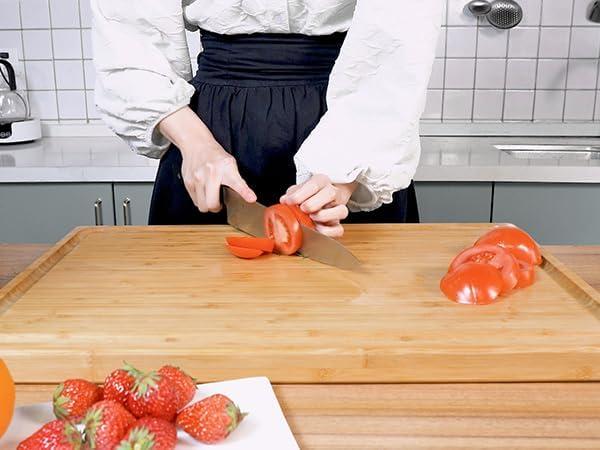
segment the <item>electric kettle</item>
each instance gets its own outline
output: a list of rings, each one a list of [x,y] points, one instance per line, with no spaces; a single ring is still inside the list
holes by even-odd
[[[7,53],[0,53],[0,75],[7,87],[0,87],[0,144],[11,143],[18,143],[36,140],[41,137],[41,126],[39,120],[31,118],[29,107],[24,93],[17,90],[15,70],[9,61]]]

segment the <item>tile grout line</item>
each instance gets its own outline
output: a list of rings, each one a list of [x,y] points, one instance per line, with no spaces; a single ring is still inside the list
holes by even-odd
[[[84,90],[85,116],[85,120],[89,123],[89,109],[88,104],[87,85],[85,67],[85,63],[83,58],[84,54],[83,47],[84,49],[83,38],[83,24],[82,20],[81,7],[81,0],[77,0],[78,14],[80,29],[79,27],[80,43],[81,53],[82,57],[81,62],[82,77]]]
[[[541,44],[542,30],[542,26],[544,6],[544,0],[541,0],[539,20],[538,27],[537,25],[538,31],[537,54],[535,59],[536,61],[535,75],[534,79],[533,94],[533,104],[531,116],[531,122],[535,122],[536,108],[537,100],[539,68],[540,64]]]
[[[444,43],[444,53],[443,57],[444,61],[443,66],[443,73],[442,92],[441,103],[440,120],[442,124],[444,121],[444,115],[446,96],[446,80],[447,64],[448,34],[449,3],[449,0],[444,0],[446,1],[445,22],[445,26],[442,32],[445,34]]]
[[[596,81],[596,85],[595,89],[596,91],[594,99],[594,105],[593,110],[592,121],[594,121],[596,117],[596,115],[598,111],[598,90],[600,87],[600,64],[598,64],[597,67]],[[600,60],[600,46],[599,44],[598,56],[598,60]]]
[[[562,122],[565,123],[566,119],[566,114],[567,98],[569,78],[569,73],[571,65],[571,61],[570,60],[572,51],[573,28],[575,9],[575,0],[572,0],[571,11],[571,26],[569,34],[568,59],[567,57],[566,73],[563,99],[562,118]]]
[[[25,53],[24,36],[22,28],[20,29],[19,32],[21,44],[21,51],[23,55],[23,71],[25,79],[25,94],[27,98],[30,117],[32,114],[32,110],[31,112],[32,106],[31,99],[29,93],[29,85],[27,73],[27,65],[25,62]],[[21,2],[19,2],[18,6],[19,18],[19,22],[22,27],[23,25],[22,17]],[[18,54],[17,57],[18,60]]]
[[[58,89],[56,73],[56,61],[54,58],[55,54],[54,43],[54,36],[52,26],[52,13],[51,8],[50,1],[47,2],[48,8],[49,17],[50,25],[50,31],[49,29],[51,47],[52,57],[52,61],[53,73],[55,89],[55,94],[57,113],[57,118],[60,124],[61,117],[58,96]]]
[[[507,95],[507,76],[508,72],[509,54],[509,49],[511,34],[511,30],[509,30],[507,36],[505,56],[504,61],[505,66],[503,94],[502,103],[502,111],[501,113],[500,122],[504,122],[505,120],[506,103]]]
[[[475,102],[477,79],[478,52],[479,50],[479,36],[480,28],[479,24],[480,20],[477,17],[477,23],[475,35],[475,44],[474,67],[474,72],[472,92],[471,112],[471,116],[470,120],[472,124],[475,120]]]

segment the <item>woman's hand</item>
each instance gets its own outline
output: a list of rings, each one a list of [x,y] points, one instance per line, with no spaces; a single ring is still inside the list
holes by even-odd
[[[346,205],[357,187],[357,183],[341,184],[333,184],[329,178],[325,175],[315,175],[303,184],[290,187],[284,196],[281,197],[281,203],[288,204],[298,204],[305,213],[309,214],[315,224],[318,231],[328,236],[336,238],[342,237],[344,233],[344,229],[340,222],[347,217],[349,212]]]
[[[252,203],[257,200],[256,195],[243,179],[239,173],[235,159],[217,142],[210,131],[200,119],[189,107],[185,107],[163,119],[159,125],[160,132],[181,150],[183,160],[182,167],[182,177],[186,188],[196,207],[202,212],[219,212],[222,208],[220,197],[222,185],[229,186],[244,198],[247,202]]]

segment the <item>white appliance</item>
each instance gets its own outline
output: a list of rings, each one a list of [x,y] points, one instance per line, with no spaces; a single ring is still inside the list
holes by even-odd
[[[7,87],[0,90],[0,145],[4,144],[19,143],[33,141],[41,138],[42,134],[41,129],[41,124],[39,120],[30,116],[30,109],[24,94],[17,90],[16,78],[14,69],[12,65],[8,60],[8,53],[0,53],[0,75],[6,83]]]

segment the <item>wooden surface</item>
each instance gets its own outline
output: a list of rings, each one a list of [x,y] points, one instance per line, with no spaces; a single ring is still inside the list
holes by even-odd
[[[278,385],[275,389],[294,434],[303,449],[464,449],[600,449],[600,383],[582,383],[477,384],[337,385]],[[549,250],[595,288],[600,288],[600,247],[550,247]],[[11,274],[21,271],[45,249],[39,246],[0,246],[0,280],[7,280]],[[17,399],[19,405],[47,401],[55,385],[19,385]]]
[[[0,350],[19,382],[36,383],[56,382],[68,376],[80,376],[100,382],[108,371],[127,360],[145,369],[169,361],[199,375],[202,381],[263,375],[278,383],[537,381],[600,380],[600,330],[598,294],[582,282],[571,281],[550,255],[534,287],[514,293],[509,299],[489,307],[465,307],[446,300],[439,291],[438,283],[453,255],[476,239],[489,225],[411,225],[403,226],[349,226],[345,242],[364,263],[363,273],[344,272],[306,259],[272,256],[253,261],[240,261],[227,253],[223,243],[230,227],[194,228],[89,228],[70,235],[0,292],[5,312],[0,318]]]
[[[277,385],[275,390],[294,435],[302,449],[464,449],[600,449],[600,383],[534,384],[509,384],[480,384],[336,385]],[[18,404],[36,403],[50,400],[54,386],[20,386],[17,395]],[[251,412],[251,407],[243,406]]]

